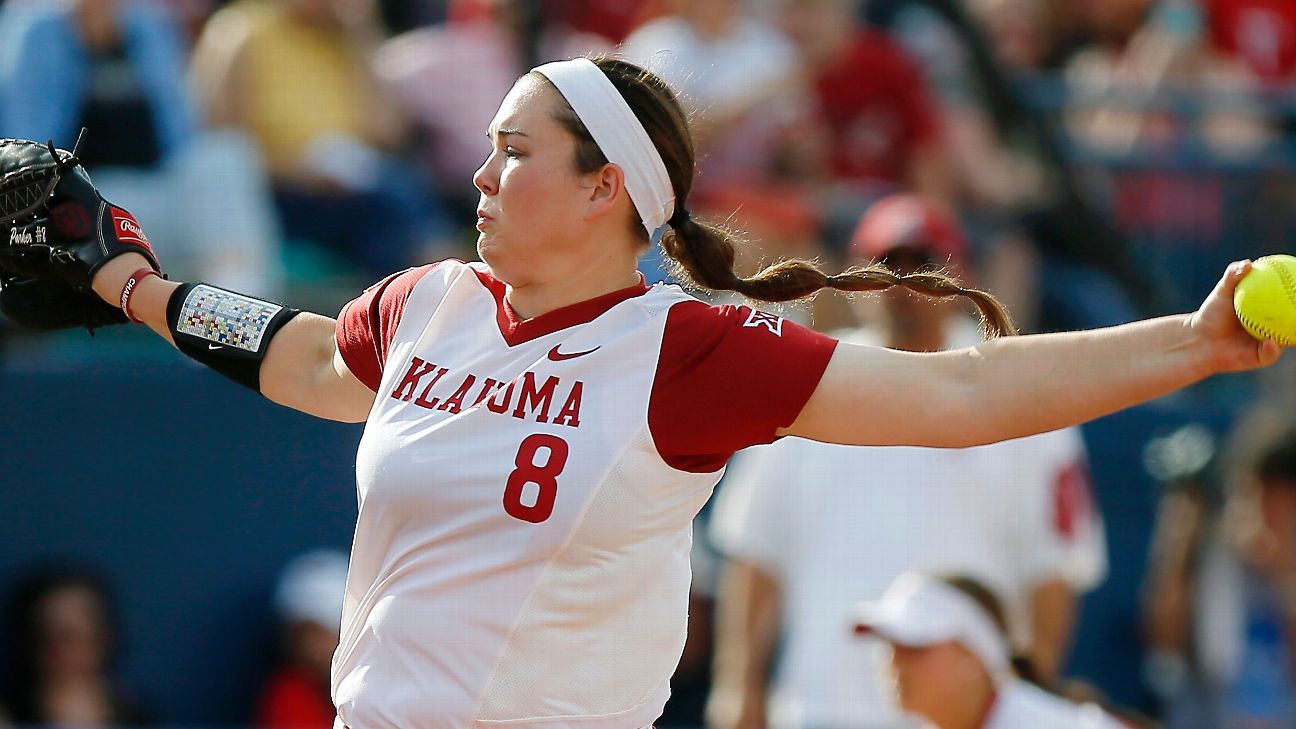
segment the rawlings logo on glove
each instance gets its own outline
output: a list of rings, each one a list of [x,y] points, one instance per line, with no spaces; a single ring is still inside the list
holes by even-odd
[[[120,242],[126,242],[138,244],[148,249],[152,254],[152,248],[143,230],[131,214],[123,209],[110,206],[111,214],[117,228],[117,236]]]

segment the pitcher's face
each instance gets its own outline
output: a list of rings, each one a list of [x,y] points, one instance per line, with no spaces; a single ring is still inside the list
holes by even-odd
[[[508,93],[487,130],[492,150],[472,179],[480,194],[477,221],[479,255],[500,279],[515,286],[546,270],[546,261],[571,253],[570,231],[581,222],[588,194],[587,184],[575,168],[576,137],[559,122],[556,113],[565,102],[551,84],[530,74],[521,78]]]

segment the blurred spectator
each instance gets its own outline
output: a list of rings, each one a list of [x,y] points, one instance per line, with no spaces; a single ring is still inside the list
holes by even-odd
[[[951,186],[961,204],[987,212],[1002,214],[1019,212],[1024,206],[1042,201],[1050,190],[1037,153],[1023,136],[1025,129],[1007,129],[993,117],[1005,111],[993,109],[968,44],[972,40],[958,33],[947,19],[922,2],[908,2],[893,13],[891,33],[917,59],[941,104],[946,148],[954,174]],[[1055,43],[1050,0],[973,0],[968,3],[969,15],[985,33],[992,55],[1011,80],[1041,70]]]
[[[1023,99],[1047,106],[1056,95],[1053,75],[1042,74],[1073,54],[1090,11],[1088,4],[1041,0],[969,0],[965,3],[918,0],[876,0],[868,4],[870,19],[885,26],[920,62],[941,102],[945,148],[953,179],[949,187],[966,219],[976,232],[977,254],[987,289],[994,291],[1015,315],[1023,331],[1100,327],[1137,318],[1137,307],[1128,290],[1152,292],[1143,270],[1132,263],[1126,241],[1089,205],[1050,122]]]
[[[376,58],[377,75],[392,88],[426,138],[422,156],[447,197],[471,219],[479,197],[471,177],[488,152],[484,133],[500,102],[517,78],[539,63],[572,57],[608,48],[606,39],[586,33],[578,33],[563,25],[548,24],[539,14],[539,4],[530,0],[459,0],[452,5],[450,18],[445,25],[419,29],[392,39],[381,48]]]
[[[800,188],[800,179],[786,180],[776,173],[781,163],[780,142],[806,103],[804,81],[796,49],[779,30],[756,15],[745,0],[672,0],[666,4],[670,12],[637,28],[619,50],[626,58],[654,70],[676,90],[689,114],[701,173],[690,195],[690,205],[701,215],[731,220],[735,226],[747,232],[753,244],[740,251],[739,270],[751,271],[762,256],[807,255],[805,248],[812,245],[817,216],[805,191]]]
[[[725,181],[742,181],[747,174],[767,172],[761,149],[748,147],[753,138],[766,139],[771,130],[767,115],[778,114],[775,101],[785,99],[784,93],[795,90],[800,70],[795,50],[781,33],[752,14],[743,0],[672,0],[670,14],[655,19],[637,28],[627,39],[619,51],[628,59],[652,69],[676,90],[694,115],[691,122],[695,140],[706,156],[701,163],[706,172]]]
[[[916,59],[940,104],[945,148],[951,176],[950,190],[962,212],[974,223],[979,244],[976,254],[984,284],[1013,312],[1021,331],[1035,331],[1039,326],[1041,258],[1035,242],[1018,229],[1017,221],[1024,211],[1041,206],[1058,196],[1057,181],[1042,160],[1037,128],[992,91],[993,81],[977,63],[974,44],[978,42],[930,4],[916,0],[895,0],[880,5],[888,10],[876,19]],[[1039,72],[1053,54],[1058,38],[1056,3],[1049,0],[971,0],[966,5],[967,15],[984,34],[989,53],[1003,74],[1002,86]]]
[[[371,56],[381,39],[372,0],[239,0],[221,9],[209,21],[194,53],[194,77],[212,124],[247,130],[259,143],[268,165],[285,234],[291,240],[308,241],[345,254],[364,266],[368,275],[382,275],[420,260],[445,256],[450,245],[438,197],[410,166],[393,156],[404,142],[405,126],[397,108],[372,75]]]
[[[827,215],[828,239],[840,245],[868,203],[895,189],[906,189],[943,201],[952,201],[951,177],[946,163],[941,121],[923,76],[902,47],[883,34],[866,28],[857,21],[851,0],[778,0],[782,26],[796,46],[810,82],[811,116],[789,139],[786,158],[796,160],[797,172],[817,184],[816,196]]]
[[[196,123],[184,84],[185,50],[179,30],[166,10],[147,0],[59,0],[9,3],[0,12],[0,127],[5,135],[43,140],[51,138],[69,150],[83,126],[89,131],[80,157],[107,198],[132,210],[151,235],[167,270],[183,279],[199,275],[215,284],[272,293],[280,286],[277,234],[255,152],[240,134],[201,132]]]
[[[1280,86],[1296,82],[1296,4],[1288,0],[1202,0],[1207,16],[1210,41],[1215,49],[1239,60],[1267,86]]]
[[[263,691],[256,715],[256,726],[268,729],[328,729],[332,727],[336,714],[330,695],[330,668],[332,656],[338,644],[348,565],[347,555],[331,550],[317,550],[298,556],[286,565],[279,579],[274,596],[274,606],[281,625],[281,646],[284,658],[283,665],[272,675]]]
[[[547,12],[579,31],[599,34],[614,43],[622,43],[635,28],[654,18],[662,12],[668,0],[541,0]]]
[[[963,576],[936,578],[910,573],[898,576],[879,600],[858,605],[853,616],[856,633],[880,638],[890,645],[890,672],[895,700],[904,712],[923,719],[934,729],[1123,729],[1123,724],[1093,704],[1079,705],[1030,685],[1029,667],[1012,659],[1004,610],[994,593],[975,579]],[[1014,667],[1027,675],[1013,676]]]
[[[1138,152],[1167,153],[1203,145],[1218,155],[1239,156],[1256,152],[1270,139],[1271,129],[1253,94],[1255,86],[1236,64],[1225,63],[1205,42],[1199,8],[1190,0],[1168,0],[1156,6],[1152,0],[1099,0],[1086,4],[1094,45],[1074,57],[1066,70],[1073,103],[1068,120],[1073,135],[1096,150],[1110,154]],[[1176,94],[1187,97],[1188,104],[1173,105]]]
[[[1100,582],[1106,570],[1102,524],[1091,503],[1082,442],[1075,428],[963,450],[847,447],[793,438],[745,452],[722,483],[712,518],[712,537],[730,562],[719,593],[715,685],[707,715],[713,729],[762,726],[768,705],[770,727],[889,728],[904,724],[888,701],[876,654],[884,647],[875,642],[864,652],[840,639],[852,605],[862,597],[877,597],[896,576],[908,570],[960,570],[994,585],[1010,602],[1014,638],[1048,680],[1055,676],[1065,656],[1074,622],[1075,594]],[[862,220],[853,245],[858,259],[880,258],[901,274],[943,264],[966,273],[966,248],[956,223],[931,203],[911,194],[896,194],[877,203]],[[979,343],[977,327],[950,302],[933,303],[905,293],[887,292],[873,327],[836,334],[846,341],[913,351],[934,351]],[[780,622],[785,640],[768,702],[765,682]]]
[[[1256,83],[1241,68],[1215,54],[1205,41],[1199,8],[1189,0],[1165,0],[1157,5],[1148,0],[1102,0],[1085,6],[1094,44],[1075,55],[1066,70],[1067,97],[1066,122],[1075,149],[1091,158],[1120,163],[1090,181],[1102,184],[1115,227],[1127,234],[1145,259],[1159,259],[1162,275],[1176,281],[1162,290],[1160,309],[1179,310],[1215,281],[1213,271],[1221,262],[1251,256],[1267,215],[1236,214],[1264,196],[1264,178],[1231,176],[1228,168],[1241,164],[1259,164],[1273,152],[1274,125],[1256,97]],[[1085,296],[1081,288],[1072,284],[1078,298]],[[1050,284],[1054,291],[1069,287]]]
[[[1296,725],[1296,514],[1296,431],[1289,414],[1260,409],[1243,418],[1232,438],[1232,460],[1223,509],[1217,509],[1203,484],[1180,484],[1163,496],[1145,590],[1145,630],[1149,644],[1147,681],[1164,701],[1164,718],[1169,729],[1277,729]]]
[[[1055,70],[1062,67],[1076,48],[1086,42],[1082,5],[1064,0],[966,0],[959,2],[932,2],[928,0],[870,0],[862,3],[863,15],[871,25],[886,29],[900,37],[907,47],[925,62],[955,34],[947,25],[951,22],[946,11],[951,8],[966,12],[977,21],[977,29],[983,33],[997,59],[1012,69]],[[944,72],[958,62],[959,52],[954,59],[935,59]]]
[[[142,726],[151,723],[150,717],[121,689],[111,672],[119,644],[109,590],[96,574],[77,569],[53,569],[34,573],[19,584],[8,606],[8,664],[4,669],[3,698],[0,714],[17,724],[62,727]]]

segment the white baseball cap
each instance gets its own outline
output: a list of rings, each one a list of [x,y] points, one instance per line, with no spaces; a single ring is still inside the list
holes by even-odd
[[[1010,656],[1007,642],[989,614],[968,595],[944,582],[923,574],[907,573],[897,578],[888,588],[880,600],[860,603],[853,614],[856,633],[874,634],[888,642],[904,646],[917,647],[953,642],[961,644],[979,658],[989,673],[998,674],[1010,670]]]
[[[273,598],[276,611],[281,619],[288,622],[312,622],[330,629],[340,629],[342,610],[348,566],[348,558],[343,552],[329,549],[320,549],[305,553],[291,560],[284,568],[279,578]]]

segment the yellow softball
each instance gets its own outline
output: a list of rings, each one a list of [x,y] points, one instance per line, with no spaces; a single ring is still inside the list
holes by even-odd
[[[1272,339],[1283,347],[1296,345],[1296,257],[1281,254],[1266,256],[1255,260],[1250,270],[1237,285],[1234,296],[1234,308],[1240,322],[1251,335],[1258,339]]]

